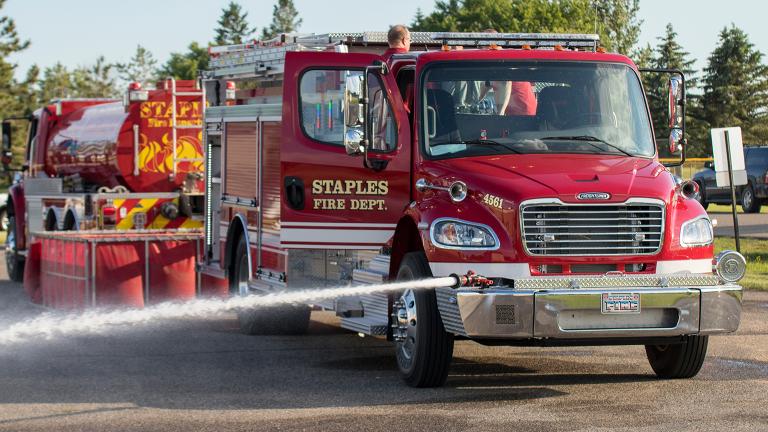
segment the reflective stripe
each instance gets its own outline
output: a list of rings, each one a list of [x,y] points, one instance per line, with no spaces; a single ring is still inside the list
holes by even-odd
[[[656,264],[656,274],[668,274],[684,272],[684,273],[701,274],[712,274],[712,259],[698,259],[696,260],[680,260],[658,261]]]

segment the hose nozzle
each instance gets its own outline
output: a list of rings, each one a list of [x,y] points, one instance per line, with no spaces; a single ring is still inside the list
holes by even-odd
[[[478,287],[482,289],[488,288],[489,286],[493,285],[493,281],[483,276],[476,274],[474,271],[470,270],[465,275],[461,275],[453,274],[449,275],[454,278],[457,282],[451,288],[457,289],[461,287]]]

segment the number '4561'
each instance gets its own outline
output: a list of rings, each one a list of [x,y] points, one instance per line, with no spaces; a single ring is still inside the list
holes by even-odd
[[[500,197],[488,194],[486,194],[483,198],[483,202],[489,206],[501,209],[502,207],[503,201]]]

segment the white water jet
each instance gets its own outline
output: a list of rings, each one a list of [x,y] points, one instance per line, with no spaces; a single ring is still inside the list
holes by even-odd
[[[457,282],[455,277],[445,277],[375,285],[350,286],[324,289],[309,289],[239,297],[196,299],[184,302],[165,302],[139,309],[121,309],[115,310],[93,309],[78,313],[46,312],[37,317],[16,323],[5,329],[0,331],[0,346],[18,345],[25,342],[42,339],[49,340],[57,337],[90,334],[100,334],[119,327],[141,325],[156,321],[206,317],[240,309],[262,308],[284,304],[303,304],[349,296],[414,289],[429,289],[451,286]]]

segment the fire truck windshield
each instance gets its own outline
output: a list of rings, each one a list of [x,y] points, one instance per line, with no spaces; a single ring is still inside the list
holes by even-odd
[[[422,120],[426,156],[432,158],[447,158],[516,153],[594,153],[646,157],[656,154],[650,121],[638,75],[628,65],[592,62],[524,62],[508,61],[488,63],[472,62],[433,65],[425,73]]]

